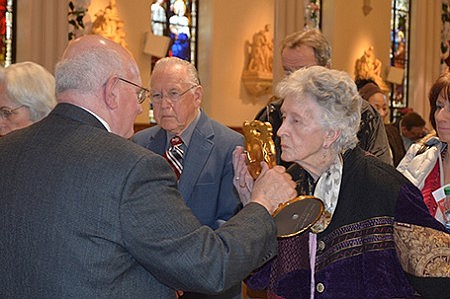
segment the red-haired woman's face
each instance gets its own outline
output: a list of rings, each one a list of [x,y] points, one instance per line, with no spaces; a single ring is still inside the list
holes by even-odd
[[[439,94],[439,95],[436,101],[436,110],[434,116],[436,123],[436,130],[439,137],[442,141],[449,143],[450,141],[450,103],[448,99],[444,90]]]

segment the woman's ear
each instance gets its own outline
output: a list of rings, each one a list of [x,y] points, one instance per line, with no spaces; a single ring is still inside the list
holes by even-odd
[[[119,103],[118,102],[118,89],[116,85],[117,85],[119,80],[117,76],[112,76],[106,81],[104,91],[104,97],[105,103],[110,109],[114,109],[118,107]]]
[[[332,145],[331,144],[335,142],[340,135],[341,131],[339,130],[330,129],[326,131],[324,143],[324,148],[328,148]]]

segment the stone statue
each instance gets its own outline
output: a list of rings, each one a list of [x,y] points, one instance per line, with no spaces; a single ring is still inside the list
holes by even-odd
[[[254,34],[253,41],[251,45],[251,49],[249,62],[247,70],[250,72],[260,72],[271,73],[273,66],[273,39],[269,35],[269,25],[266,25],[264,29]]]
[[[270,33],[270,25],[265,25],[264,29],[257,32],[253,35],[252,43],[247,42],[246,47],[246,51],[248,55],[248,63],[245,67],[242,76],[243,83],[251,95],[258,97],[272,92],[273,76],[272,69],[273,71],[273,39]]]
[[[356,60],[355,67],[355,79],[371,79],[375,81],[381,89],[386,90],[388,89],[385,83],[381,77],[381,70],[382,64],[380,60],[375,57],[374,51],[374,47],[370,46],[364,53],[361,57]]]
[[[95,20],[92,26],[92,33],[101,35],[114,41],[120,44],[125,47],[127,46],[125,39],[126,34],[123,29],[124,23],[120,18],[118,12],[116,4],[116,0],[110,0],[110,4],[103,10],[100,10],[95,16]]]

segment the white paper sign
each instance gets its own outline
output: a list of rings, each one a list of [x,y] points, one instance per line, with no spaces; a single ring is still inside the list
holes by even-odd
[[[435,218],[442,223],[445,224],[446,221],[445,221],[443,213],[445,209],[443,204],[446,197],[444,190],[445,187],[450,187],[450,184],[448,184],[432,192],[432,194],[438,206],[438,208],[436,212]]]

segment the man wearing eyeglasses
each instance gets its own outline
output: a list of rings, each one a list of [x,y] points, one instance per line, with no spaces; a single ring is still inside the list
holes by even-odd
[[[133,141],[171,160],[167,152],[171,145],[170,140],[175,136],[182,141],[181,148],[183,156],[178,167],[174,167],[174,171],[179,172],[179,190],[184,200],[201,223],[215,229],[233,216],[240,209],[240,202],[233,185],[232,153],[236,146],[243,146],[243,136],[221,124],[209,118],[200,107],[203,93],[195,66],[190,62],[174,57],[159,59],[152,72],[150,84],[150,99],[153,105],[155,119],[158,125],[139,132],[132,138]],[[240,298],[240,285],[231,290],[216,298]],[[184,298],[205,298],[198,295],[185,293]]]
[[[251,200],[238,214],[214,231],[207,226],[202,226],[183,201],[177,189],[176,176],[164,158],[127,140],[132,135],[135,117],[142,111],[140,103],[146,96],[136,62],[128,51],[113,41],[96,35],[88,35],[71,42],[55,68],[57,105],[46,118],[23,129],[8,134],[0,139],[0,254],[0,298],[176,298],[175,290],[190,290],[205,293],[218,293],[238,283],[254,269],[262,265],[276,254],[276,227],[271,215],[278,205],[293,197],[295,184],[283,168],[265,168],[255,185]],[[267,182],[275,180],[282,190],[270,189]]]

